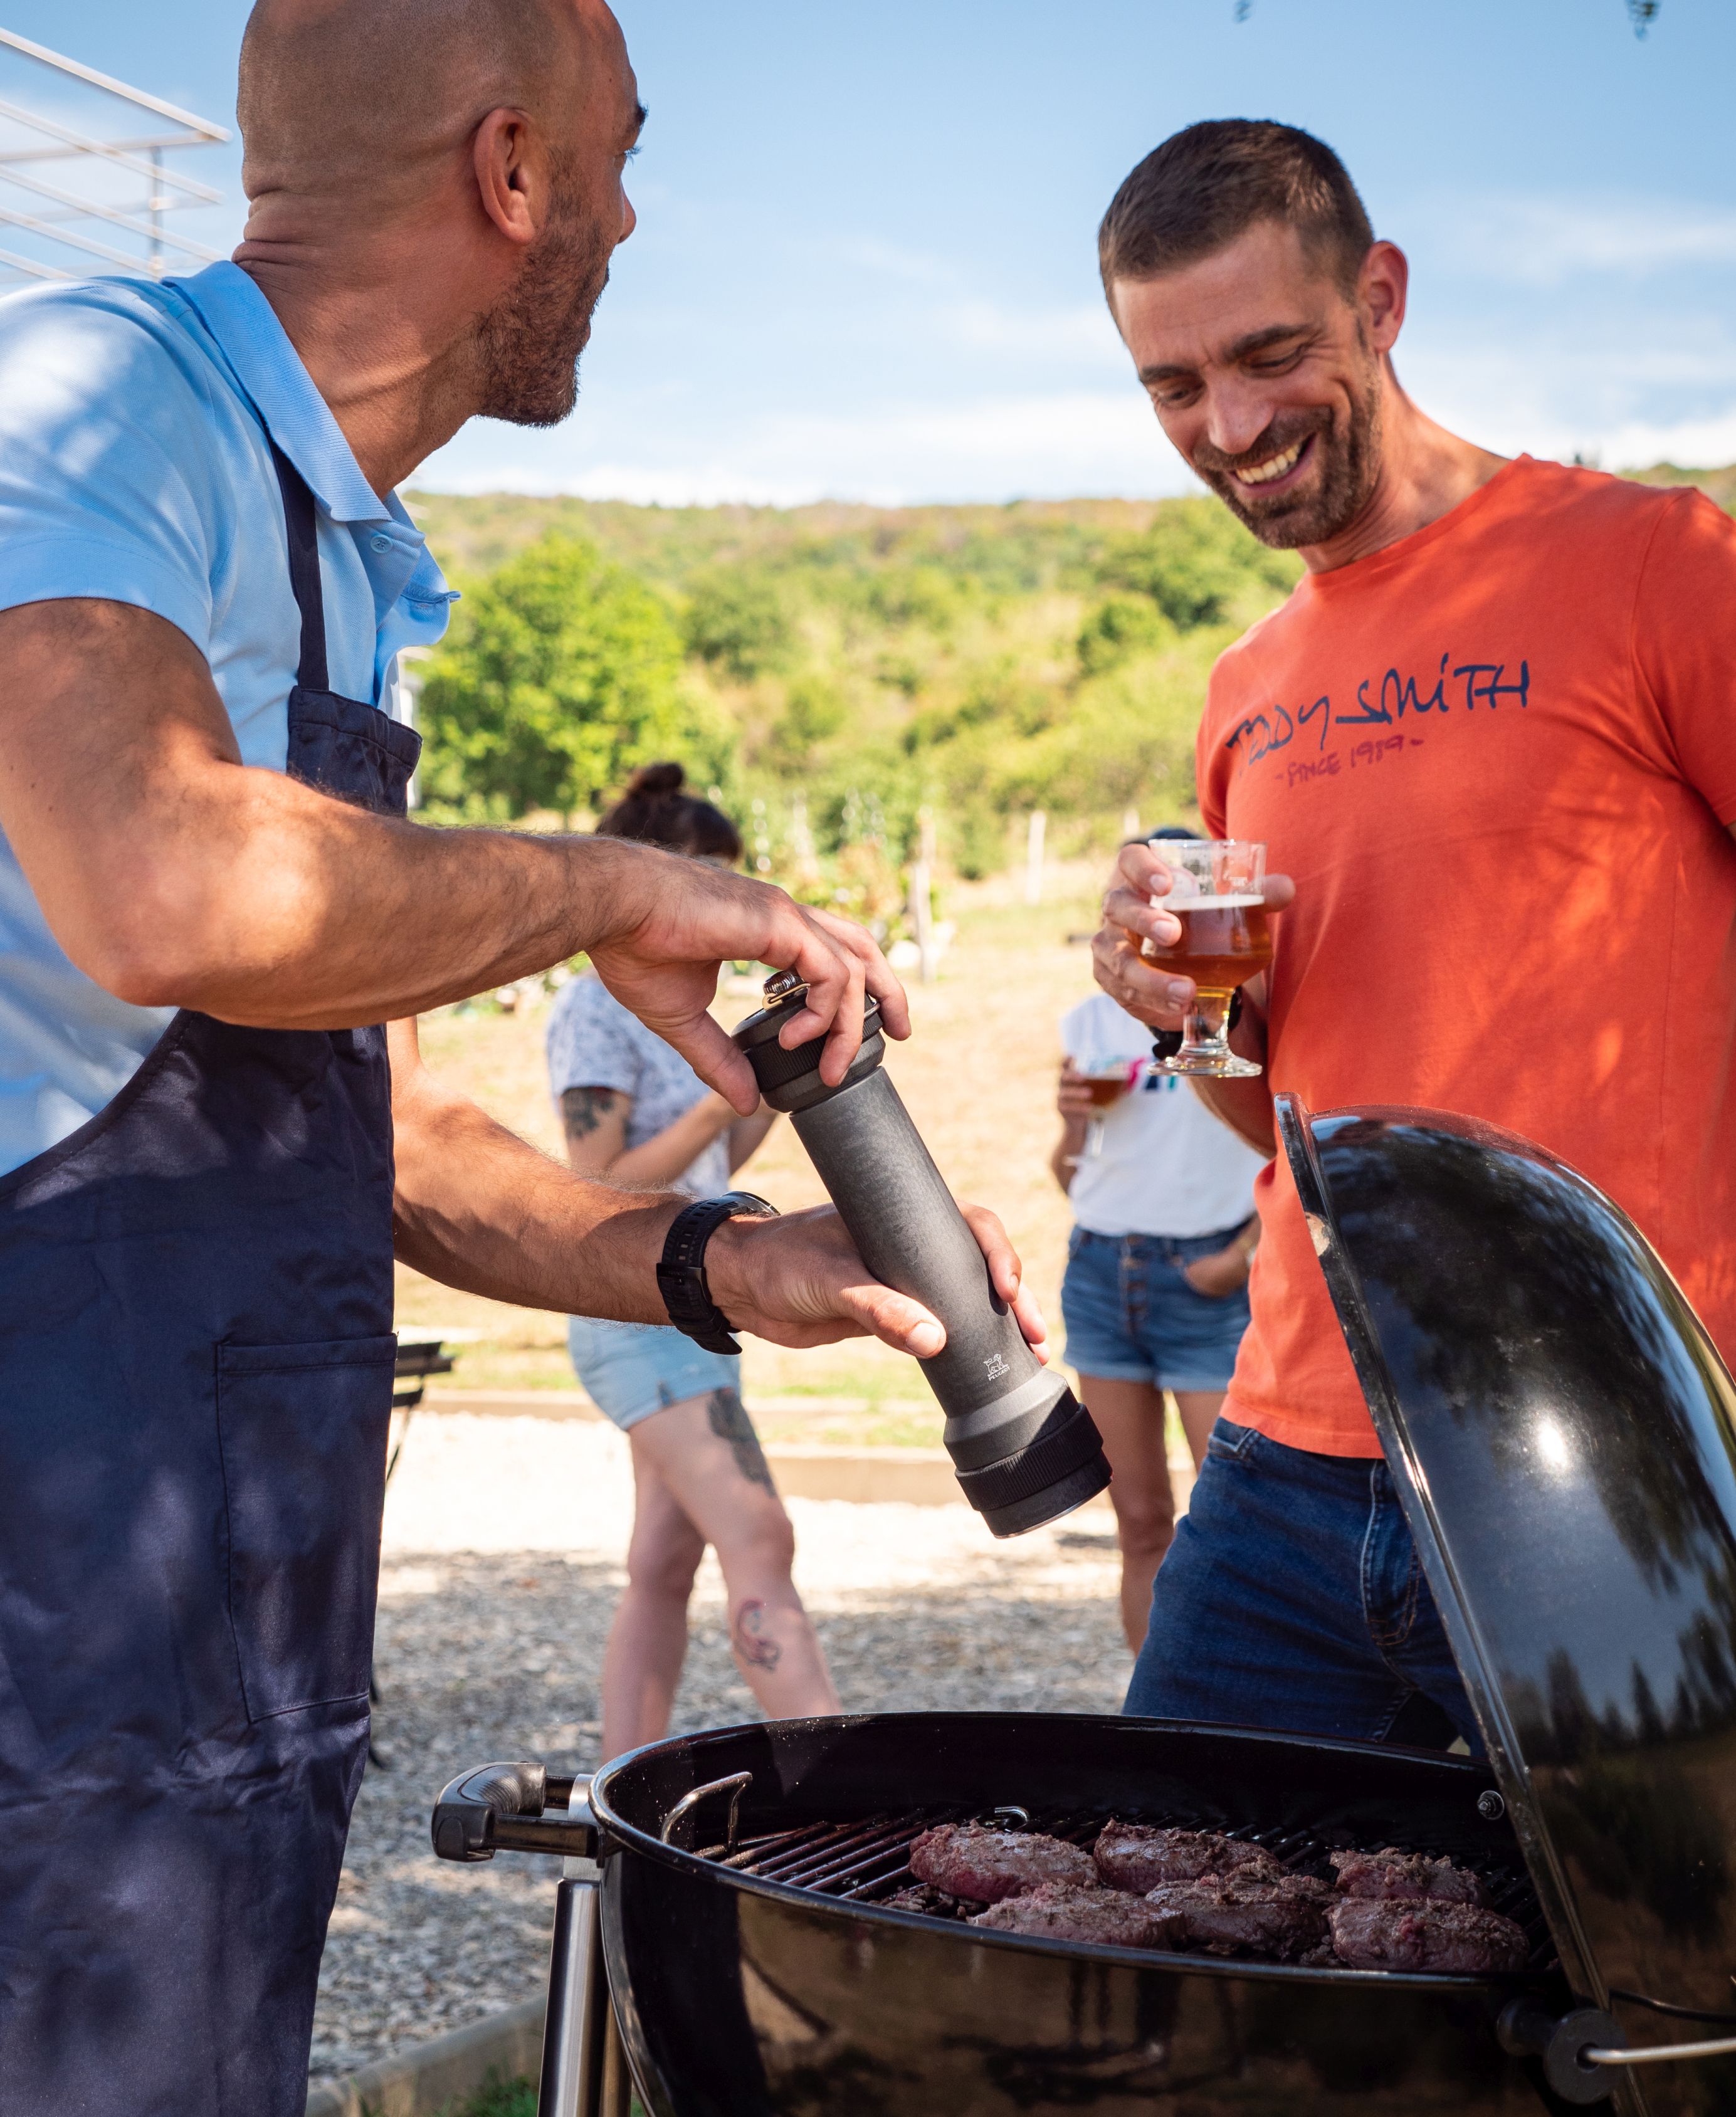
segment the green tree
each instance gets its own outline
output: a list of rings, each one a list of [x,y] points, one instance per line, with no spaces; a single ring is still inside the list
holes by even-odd
[[[815,750],[838,733],[846,722],[847,710],[843,699],[823,681],[809,678],[791,685],[784,711],[773,726],[765,746],[766,760],[774,770],[787,777],[798,777],[812,768]]]
[[[683,616],[682,631],[688,651],[736,680],[746,682],[787,661],[792,644],[791,623],[775,584],[758,568],[718,567],[696,577],[690,584],[690,598]]]
[[[551,533],[509,560],[459,606],[452,633],[432,666],[422,693],[422,718],[429,749],[423,783],[430,810],[469,819],[517,817],[540,809],[570,814],[617,785],[635,764],[676,749],[694,736],[681,688],[681,642],[663,600],[631,574],[605,561],[591,542]]]
[[[1273,591],[1290,588],[1301,570],[1293,555],[1264,547],[1216,500],[1201,498],[1168,502],[1160,508],[1149,529],[1140,534],[1116,538],[1106,547],[1098,574],[1105,586],[1145,595],[1180,630],[1240,620],[1269,607]]]
[[[1088,676],[1105,672],[1137,656],[1172,643],[1175,636],[1173,626],[1148,596],[1121,593],[1110,594],[1089,614],[1078,636],[1077,648],[1082,670]]]

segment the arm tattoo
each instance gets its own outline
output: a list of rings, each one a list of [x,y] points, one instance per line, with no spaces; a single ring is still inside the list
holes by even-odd
[[[712,1432],[728,1443],[741,1475],[772,1493],[776,1490],[756,1433],[736,1390],[727,1386],[713,1391],[707,1402],[708,1419]]]
[[[612,1114],[617,1106],[630,1100],[621,1091],[595,1086],[572,1086],[563,1091],[560,1098],[566,1135],[570,1142],[577,1143],[594,1132],[603,1118]]]
[[[733,1630],[732,1644],[737,1657],[745,1665],[771,1673],[776,1670],[781,1659],[782,1649],[775,1641],[763,1635],[764,1603],[758,1599],[745,1602],[737,1615]]]

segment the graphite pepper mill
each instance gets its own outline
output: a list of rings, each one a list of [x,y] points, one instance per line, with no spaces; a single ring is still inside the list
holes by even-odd
[[[944,1439],[964,1495],[998,1538],[1015,1535],[1058,1519],[1106,1489],[1111,1477],[1096,1426],[1060,1376],[1037,1361],[1009,1309],[994,1294],[982,1253],[887,1074],[878,1001],[868,998],[862,1045],[843,1081],[829,1087],[818,1073],[824,1037],[785,1050],[778,1032],[803,1006],[806,988],[793,971],[766,980],[765,1005],[734,1031],[769,1105],[787,1114],[869,1270],[882,1282],[921,1302],[940,1319],[948,1334],[944,1349],[918,1364],[947,1415]]]

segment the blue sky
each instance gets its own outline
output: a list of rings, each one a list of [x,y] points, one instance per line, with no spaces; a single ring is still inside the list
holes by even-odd
[[[1240,23],[1232,0],[621,0],[650,122],[631,186],[641,221],[603,299],[575,418],[551,434],[477,425],[430,462],[419,482],[462,490],[510,488],[658,500],[960,499],[1180,491],[1187,482],[1133,385],[1096,285],[1093,229],[1120,177],[1169,131],[1201,116],[1273,115],[1314,128],[1345,155],[1381,232],[1411,255],[1413,309],[1397,353],[1401,379],[1435,415],[1494,447],[1632,462],[1736,460],[1736,172],[1728,108],[1736,71],[1736,7],[1728,0],[1668,0],[1647,38],[1634,38],[1623,0],[1254,0]],[[234,53],[246,10],[222,0],[4,0],[4,25],[221,122],[233,122]],[[238,155],[229,148],[187,157],[185,168],[224,187],[230,203],[182,224],[221,248],[240,226]],[[30,74],[0,66],[0,96],[17,97]]]

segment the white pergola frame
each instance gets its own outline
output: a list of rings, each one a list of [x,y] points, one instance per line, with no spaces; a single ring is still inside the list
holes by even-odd
[[[231,136],[224,128],[0,27],[0,45],[122,101],[129,108],[167,121],[167,126],[115,139],[99,139],[5,98],[0,98],[0,118],[35,136],[44,144],[0,148],[0,230],[16,228],[72,256],[67,265],[0,246],[0,285],[23,279],[70,279],[108,266],[160,278],[174,257],[199,263],[213,261],[220,253],[165,229],[164,215],[179,208],[220,204],[222,192],[164,166],[169,151],[225,143]],[[76,189],[76,173],[95,163],[119,168],[141,179],[145,196],[130,206],[94,199]],[[72,187],[26,165],[72,163]]]

